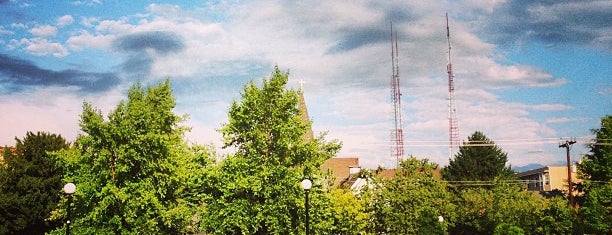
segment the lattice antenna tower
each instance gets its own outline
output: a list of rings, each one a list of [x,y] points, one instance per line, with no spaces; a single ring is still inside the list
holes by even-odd
[[[395,157],[397,166],[399,166],[399,160],[403,158],[404,152],[403,127],[402,122],[401,97],[399,73],[398,50],[398,41],[397,32],[394,32],[392,22],[391,24],[391,51],[392,63],[391,90],[391,98],[393,103],[394,109],[394,124],[393,129],[391,132],[391,157]]]
[[[447,66],[448,80],[448,101],[449,101],[448,105],[449,111],[448,115],[449,127],[449,152],[450,158],[452,158],[453,152],[453,148],[460,146],[457,113],[455,102],[455,90],[454,83],[455,75],[452,69],[451,50],[450,33],[448,19],[448,13],[446,13],[446,27],[447,31],[448,51],[448,62]]]

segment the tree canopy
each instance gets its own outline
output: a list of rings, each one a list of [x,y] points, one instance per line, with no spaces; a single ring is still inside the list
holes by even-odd
[[[586,145],[590,149],[589,154],[585,155],[581,164],[578,165],[583,178],[592,181],[598,181],[607,182],[612,180],[612,115],[608,115],[601,119],[601,124],[600,128],[591,130],[595,137],[594,142]]]
[[[608,234],[612,233],[612,136],[612,115],[607,115],[601,119],[601,124],[600,128],[591,130],[595,137],[594,141],[586,146],[591,150],[589,154],[585,155],[582,161],[578,166],[580,170],[581,176],[585,181],[584,194],[583,202],[580,206],[579,213],[585,229],[588,233]]]
[[[264,79],[261,87],[257,87],[252,81],[244,87],[240,101],[234,101],[229,110],[229,120],[220,131],[224,137],[226,147],[236,148],[235,154],[227,157],[216,167],[209,168],[209,178],[204,187],[211,193],[205,202],[204,226],[206,231],[215,234],[297,234],[303,227],[304,206],[303,201],[304,193],[299,184],[303,178],[311,178],[315,185],[311,191],[311,199],[314,204],[326,198],[321,195],[319,166],[339,150],[340,144],[334,141],[325,143],[323,136],[313,139],[303,138],[310,127],[310,122],[301,118],[297,91],[287,89],[288,73],[282,73],[277,66],[269,79]],[[313,222],[321,219],[312,216]],[[315,211],[320,207],[312,206]]]
[[[506,153],[491,140],[485,136],[482,132],[477,131],[468,137],[468,142],[464,141],[463,145],[459,147],[459,152],[456,154],[454,159],[450,159],[449,165],[442,169],[442,175],[445,180],[452,181],[491,181],[497,177],[501,177],[505,178],[512,177],[513,173],[510,166],[506,166],[508,159]]]
[[[512,234],[511,231],[522,230],[532,234],[568,234],[572,232],[572,224],[573,214],[566,200],[560,197],[548,199],[536,193],[524,190],[524,186],[501,180],[494,180],[488,188],[478,187],[469,187],[459,192],[454,201],[457,206],[457,220],[451,230],[451,234],[491,234],[494,230],[500,234]]]
[[[9,151],[4,154],[5,161],[4,166],[0,168],[0,234],[41,234],[49,231],[62,223],[54,220],[48,220],[50,214],[56,207],[59,202],[61,194],[63,171],[59,166],[60,160],[53,156],[50,152],[68,148],[70,146],[61,135],[39,132],[35,134],[28,131],[23,139],[16,138],[16,155],[12,155]]]
[[[437,179],[434,171],[438,166],[434,163],[430,163],[427,159],[419,160],[412,157],[401,162],[395,176],[391,180],[374,181],[374,188],[368,192],[371,201],[367,203],[371,218],[370,231],[379,234],[445,234],[454,219],[454,206],[451,202],[452,196],[446,189],[446,184]],[[445,219],[441,223],[439,219],[440,215]]]
[[[192,180],[202,180],[193,177],[198,171],[199,155],[187,148],[182,139],[185,128],[180,125],[184,118],[173,113],[175,102],[169,80],[156,86],[143,88],[140,84],[133,85],[128,92],[128,100],[120,103],[108,116],[108,120],[104,119],[101,112],[88,103],[84,104],[80,125],[84,134],[77,137],[74,151],[65,153],[64,157],[68,162],[68,176],[65,180],[75,182],[77,189],[74,198],[74,228],[76,233],[91,234],[174,234],[186,232],[194,212],[191,205],[199,203],[185,200],[185,195],[188,191],[188,186],[193,186]]]

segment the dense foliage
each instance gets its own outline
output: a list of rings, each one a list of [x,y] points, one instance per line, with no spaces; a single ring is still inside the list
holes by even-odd
[[[183,133],[186,128],[179,126],[183,118],[174,114],[172,110],[176,104],[167,80],[155,87],[142,88],[138,83],[129,90],[127,102],[122,102],[108,115],[108,120],[104,119],[100,111],[86,103],[81,117],[81,129],[85,134],[78,136],[74,150],[63,155],[68,161],[67,181],[73,181],[77,186],[77,191],[74,196],[73,223],[74,232],[81,234],[173,234],[185,232],[190,226],[194,208],[198,203],[198,197],[187,197],[191,189],[203,180],[198,175],[206,161],[201,152],[192,152],[183,142]]]
[[[507,155],[502,149],[496,146],[494,142],[485,136],[482,132],[477,131],[468,137],[468,141],[463,143],[463,145],[459,147],[459,151],[454,158],[449,160],[449,165],[442,170],[442,175],[445,180],[452,181],[491,181],[498,177],[505,178],[509,178],[513,176],[513,172],[510,166],[505,166],[508,160]]]
[[[303,221],[304,209],[304,193],[299,184],[303,178],[311,178],[316,186],[311,190],[313,227],[317,227],[317,222],[326,219],[319,216],[327,214],[316,212],[325,209],[316,205],[326,202],[321,187],[319,166],[327,159],[335,155],[340,146],[337,142],[324,142],[323,136],[313,139],[303,138],[310,127],[310,122],[301,118],[298,92],[285,89],[289,73],[283,73],[277,67],[269,79],[264,79],[262,87],[258,87],[252,82],[245,86],[240,102],[235,101],[229,109],[229,121],[221,130],[225,140],[226,147],[236,148],[236,153],[226,158],[217,166],[208,169],[209,178],[205,183],[205,189],[211,193],[206,199],[203,226],[206,231],[213,234],[298,234],[304,227]]]
[[[48,152],[68,148],[69,146],[65,139],[59,135],[42,132],[33,133],[28,131],[23,139],[16,138],[16,155],[12,154],[7,147],[4,156],[4,164],[0,169],[0,234],[42,234],[60,225],[61,221],[49,220],[50,214],[56,207],[60,200],[61,194],[63,171],[58,165],[60,161]]]
[[[497,234],[512,234],[512,231],[522,230],[527,234],[567,234],[572,232],[572,212],[566,201],[560,197],[549,199],[543,197],[536,192],[525,191],[523,185],[515,185],[502,181],[495,181],[490,188],[477,187],[461,190],[455,200],[457,207],[457,221],[451,229],[451,234],[489,234],[493,231],[500,232]]]
[[[584,196],[583,203],[580,207],[579,213],[586,233],[600,233],[598,234],[612,233],[612,116],[608,115],[601,119],[601,128],[591,130],[595,136],[593,143],[587,145],[591,152],[583,158],[582,163],[578,166],[581,173],[581,177],[585,180],[584,185]]]
[[[445,234],[454,219],[454,206],[451,202],[451,194],[446,190],[446,185],[435,176],[435,171],[437,164],[429,163],[427,159],[421,160],[410,158],[400,163],[400,167],[393,178],[388,180],[382,179],[374,183],[375,187],[368,192],[369,196],[368,209],[371,215],[370,231],[377,234]],[[446,220],[439,222],[440,216]]]
[[[71,147],[61,136],[44,133],[27,133],[23,140],[17,139],[15,155],[8,148],[3,152],[4,162],[0,167],[0,234],[41,234],[53,230],[50,234],[62,234],[66,232],[64,224],[70,207],[72,220],[71,233],[83,234],[303,234],[305,230],[305,191],[299,186],[303,178],[310,178],[314,186],[309,192],[310,231],[314,234],[566,234],[578,232],[597,234],[612,233],[612,115],[604,117],[600,128],[593,130],[595,141],[588,145],[591,151],[579,166],[584,180],[584,196],[577,214],[563,197],[547,198],[526,190],[523,184],[512,178],[506,154],[481,132],[475,132],[441,173],[437,164],[412,157],[402,161],[391,178],[383,178],[374,171],[363,170],[358,176],[367,180],[364,187],[355,191],[343,188],[330,188],[329,177],[320,170],[321,163],[336,155],[341,145],[336,141],[325,141],[325,134],[314,138],[299,92],[286,88],[289,75],[276,68],[270,77],[263,80],[260,87],[251,82],[245,86],[240,99],[229,107],[228,122],[220,128],[226,146],[236,152],[220,159],[211,145],[186,145],[183,134],[188,129],[180,125],[185,118],[174,114],[175,101],[168,81],[153,87],[142,87],[139,83],[130,88],[127,101],[121,102],[106,118],[88,102],[84,104],[80,125],[82,132]],[[66,182],[73,182],[78,186],[71,204],[61,190]],[[466,186],[466,182],[486,186]]]

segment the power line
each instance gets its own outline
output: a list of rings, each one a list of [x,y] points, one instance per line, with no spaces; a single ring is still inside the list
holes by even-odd
[[[470,146],[491,146],[526,145],[554,144],[558,144],[561,138],[555,137],[551,137],[549,138],[536,138],[514,139],[505,139],[486,141],[464,141],[461,146],[469,147]],[[404,140],[405,145],[415,147],[448,147],[448,140]],[[584,139],[584,141],[580,141],[580,143],[585,145],[606,146],[612,146],[612,139],[594,139],[587,137],[579,137],[575,140]],[[370,145],[389,145],[388,143],[376,142],[370,142]],[[362,143],[362,145],[366,145],[369,143]]]

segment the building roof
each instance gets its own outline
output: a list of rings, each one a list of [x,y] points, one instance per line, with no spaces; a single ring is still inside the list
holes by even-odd
[[[567,166],[563,166],[559,165],[560,166],[545,166],[538,168],[522,172],[516,173],[515,175],[520,178],[521,177],[536,174],[538,174],[550,171],[552,169],[563,169],[567,170]],[[572,167],[575,167],[573,164]]]
[[[355,157],[350,158],[331,158],[327,160],[322,164],[321,169],[325,172],[330,170],[333,177],[333,182],[332,186],[338,186],[344,181],[348,180],[350,176],[350,169],[354,167],[359,167],[359,159]]]
[[[378,176],[386,180],[392,179],[396,174],[396,169],[380,169],[375,171],[377,177]]]

